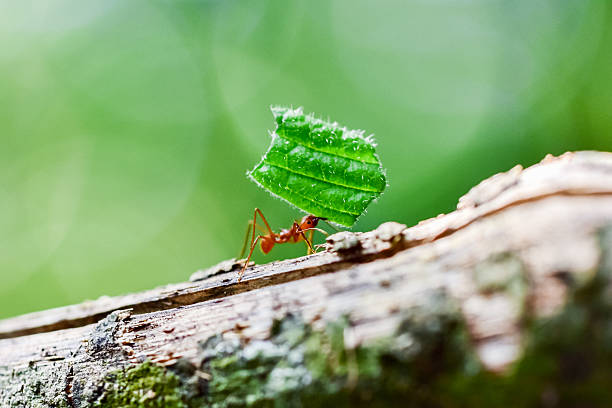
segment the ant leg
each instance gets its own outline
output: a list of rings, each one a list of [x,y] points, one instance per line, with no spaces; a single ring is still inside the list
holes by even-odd
[[[312,243],[313,242],[313,238],[314,230],[310,230],[308,237],[310,242]],[[315,252],[314,251],[309,245],[308,249],[307,254],[310,255]]]
[[[275,235],[269,225],[266,219],[263,214],[259,208],[257,208],[255,209],[254,220],[254,225],[256,222],[256,215],[259,214],[265,225],[270,236],[274,236]]]
[[[256,208],[254,212],[252,223],[252,225],[250,221],[247,230],[247,232],[241,253],[239,258],[241,258],[244,253],[244,249],[246,248],[246,241],[248,236],[251,229],[251,225],[253,226],[252,230],[251,247],[251,253],[249,256],[249,259],[251,254],[252,255],[253,243],[255,239],[255,229],[257,213],[260,210]],[[248,265],[248,260],[247,263]]]
[[[245,252],[247,246],[247,242],[249,237],[250,231],[251,233],[252,222],[250,219],[249,221],[244,239],[242,249],[241,249],[239,257],[236,259],[242,259]]]
[[[317,253],[317,248],[321,247],[319,246],[321,245],[315,245],[317,246],[312,245],[314,241],[313,240],[314,231],[318,231],[327,236],[329,235],[327,232],[321,229],[314,227],[313,227],[305,229],[301,230],[303,232],[309,231],[310,232],[309,236],[309,240],[311,245],[312,246],[308,248],[308,255],[312,254],[313,253]],[[309,242],[305,240],[307,243]]]
[[[246,250],[247,246],[248,238],[251,231],[252,225],[253,227],[253,220],[249,220],[246,232],[243,243],[242,249],[241,249],[239,257],[236,259],[242,259]],[[265,233],[266,231],[259,224],[255,224],[254,226],[260,230],[260,231]]]
[[[248,266],[251,257],[256,246],[258,242],[262,236],[260,234],[253,242],[251,245],[249,254],[239,274],[237,282],[240,282],[246,269]]]
[[[315,227],[311,227],[311,228],[304,229],[303,231],[316,231],[320,232],[325,235],[327,236],[330,234],[326,231]]]
[[[314,250],[310,242],[304,233],[305,230],[302,230],[297,222],[294,222],[293,226],[292,228],[302,236],[308,247],[309,254],[314,253]]]
[[[255,208],[253,217],[253,221],[249,221],[249,226],[247,227],[247,231],[241,252],[239,258],[241,259],[244,254],[246,247],[246,242],[248,238],[249,233],[251,229],[251,226],[253,226],[252,231],[251,244],[252,246],[255,239],[255,228],[263,229],[257,223],[257,215],[258,213],[266,226],[269,234],[272,236],[274,235],[266,219],[263,214],[259,208]]]
[[[262,235],[260,235],[255,238],[255,230],[258,226],[257,221],[257,215],[258,213],[264,223],[267,228],[269,237],[275,237],[276,234],[272,231],[265,217],[259,208],[255,208],[253,217],[252,226],[253,224],[251,243],[249,255],[244,265],[239,274],[238,281],[239,283],[248,265],[252,255],[257,243],[262,237]],[[248,237],[248,231],[247,234]]]

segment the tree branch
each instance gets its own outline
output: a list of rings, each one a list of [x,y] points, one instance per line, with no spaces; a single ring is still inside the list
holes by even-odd
[[[235,281],[240,262],[231,261],[194,276],[197,281],[181,283],[143,292],[30,314],[0,321],[0,405],[7,406],[153,406],[160,401],[168,406],[235,406],[285,401],[287,406],[318,406],[343,401],[352,406],[384,404],[388,406],[498,406],[519,405],[517,398],[529,405],[570,406],[578,399],[586,406],[599,406],[611,376],[612,354],[608,334],[612,325],[610,281],[612,265],[612,153],[580,152],[547,159],[525,170],[519,166],[485,180],[460,199],[457,211],[409,227],[389,222],[368,233],[341,232],[329,237],[326,252],[249,268],[240,284]]]

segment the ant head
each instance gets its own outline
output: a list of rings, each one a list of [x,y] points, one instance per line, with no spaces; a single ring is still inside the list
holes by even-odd
[[[300,223],[300,228],[303,230],[316,227],[320,219],[321,220],[326,220],[326,218],[321,217],[317,217],[313,215],[308,215],[303,217]]]

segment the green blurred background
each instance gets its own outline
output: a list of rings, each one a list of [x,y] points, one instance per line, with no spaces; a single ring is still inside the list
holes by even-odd
[[[612,2],[579,0],[553,1],[319,1],[104,1],[58,0],[52,2],[11,0],[0,2],[0,318],[184,280],[194,271],[238,254],[247,221],[256,205],[262,209],[275,229],[288,226],[300,213],[262,191],[245,177],[269,145],[268,130],[274,128],[269,104],[304,106],[305,110],[375,134],[391,186],[356,224],[354,230],[368,230],[389,219],[409,224],[453,209],[459,196],[480,180],[519,163],[529,166],[547,154],[580,149],[612,150]],[[304,247],[286,245],[265,256],[257,254],[257,262],[304,254]]]

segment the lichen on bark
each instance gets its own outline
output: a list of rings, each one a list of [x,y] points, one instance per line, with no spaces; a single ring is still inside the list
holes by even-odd
[[[600,263],[593,279],[587,282],[573,282],[569,273],[559,271],[559,279],[566,279],[571,292],[563,311],[550,318],[536,319],[525,315],[524,332],[526,337],[523,354],[513,368],[503,375],[494,375],[484,371],[472,376],[447,376],[447,381],[443,383],[437,406],[446,407],[505,407],[509,406],[534,407],[609,407],[610,395],[609,386],[612,382],[612,227],[606,227],[599,234],[601,253]]]
[[[525,309],[523,325],[525,336],[522,355],[513,367],[503,374],[496,374],[484,369],[476,357],[459,313],[451,301],[442,292],[430,297],[427,304],[420,308],[403,311],[404,319],[393,336],[353,348],[346,348],[344,335],[351,326],[350,318],[327,324],[325,331],[316,331],[298,316],[291,315],[275,323],[269,339],[247,343],[215,335],[202,344],[202,369],[211,375],[206,398],[208,406],[219,408],[244,406],[263,407],[341,406],[470,407],[545,406],[549,407],[606,406],[609,400],[609,385],[612,381],[612,237],[612,228],[607,228],[600,233],[601,262],[593,280],[584,283],[570,282],[570,297],[564,310],[551,318],[534,318]],[[509,276],[516,274],[517,266],[510,256],[494,267],[510,267]]]
[[[85,406],[116,407],[344,407],[502,407],[515,406],[572,407],[576,406],[607,407],[612,373],[612,227],[600,233],[601,253],[599,266],[589,281],[572,281],[571,273],[559,272],[559,278],[567,281],[570,292],[566,305],[560,313],[548,318],[535,318],[527,307],[523,311],[522,331],[523,335],[522,355],[512,367],[501,375],[487,371],[479,361],[456,301],[443,290],[431,290],[420,305],[399,311],[401,321],[393,335],[354,345],[349,338],[354,323],[349,316],[329,322],[320,330],[298,314],[290,314],[275,322],[267,339],[245,339],[215,335],[200,343],[197,360],[182,360],[170,367],[163,367],[149,362],[108,372],[97,386],[95,401],[75,397],[71,406],[66,400],[62,381],[54,388],[50,382],[37,382],[31,371],[26,382],[27,400],[13,393],[10,406],[55,407]],[[504,256],[479,265],[475,270],[484,291],[502,290],[516,292],[516,277],[522,274],[512,255]],[[97,325],[111,336],[120,319],[113,315],[107,323]],[[50,378],[52,365],[44,368],[44,378]],[[63,366],[58,362],[57,377],[64,377]],[[91,342],[90,352],[99,353],[97,343]],[[505,279],[491,280],[490,271]],[[15,371],[12,376],[26,375]]]
[[[206,398],[208,405],[215,408],[246,406],[254,407],[403,406],[410,401],[418,405],[433,399],[433,395],[422,392],[429,381],[436,381],[447,372],[470,372],[476,362],[469,350],[466,333],[457,310],[444,293],[438,292],[431,296],[426,305],[402,312],[406,315],[394,336],[379,339],[369,344],[347,347],[345,335],[351,328],[351,320],[346,318],[327,324],[324,330],[315,330],[298,315],[290,315],[274,323],[269,339],[249,342],[215,336],[202,343],[202,370],[211,375]]]

